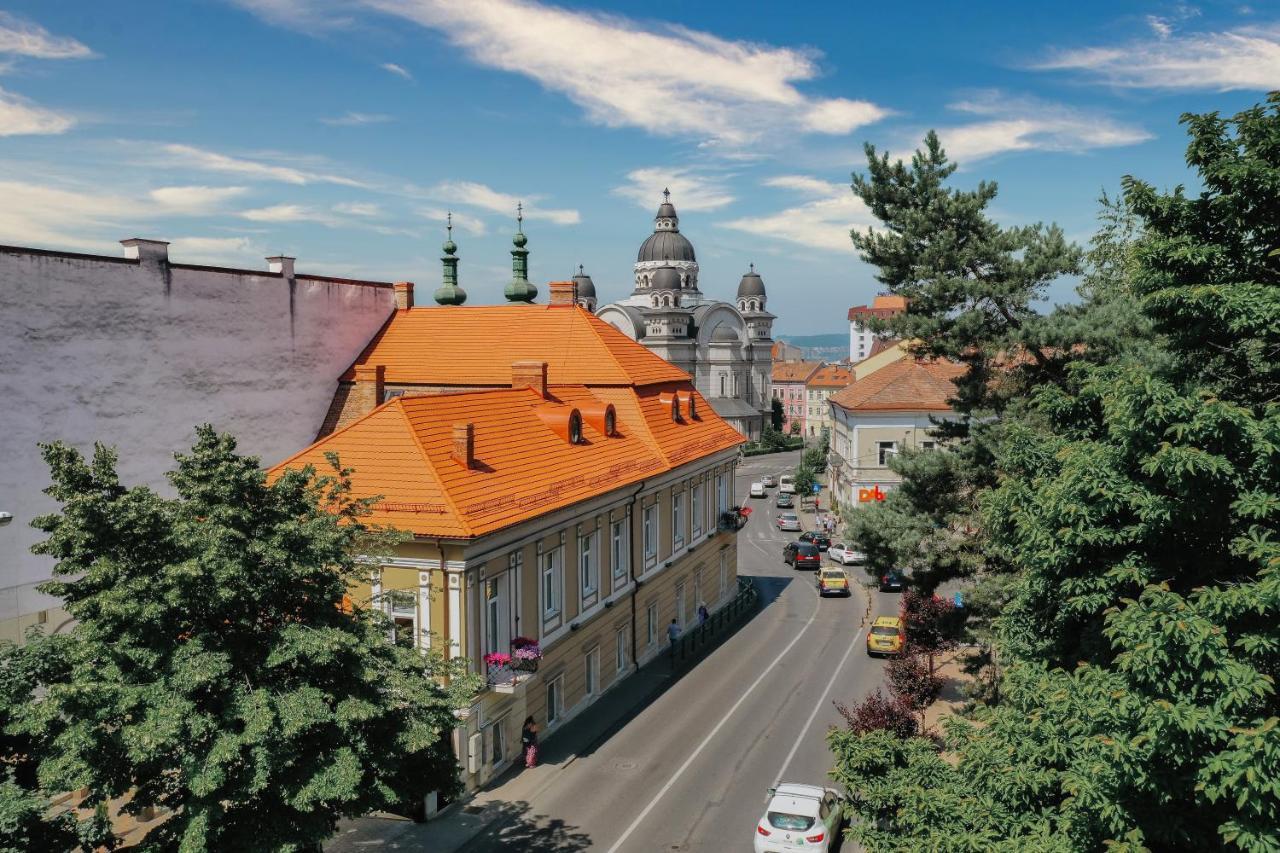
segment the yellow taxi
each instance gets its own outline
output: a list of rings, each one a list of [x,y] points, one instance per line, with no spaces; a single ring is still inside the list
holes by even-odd
[[[868,633],[866,641],[868,655],[892,655],[899,654],[902,650],[905,639],[903,625],[901,618],[894,616],[880,616],[875,619]]]
[[[850,596],[852,592],[848,576],[842,568],[836,568],[824,567],[819,571],[817,579],[819,596],[834,595]]]

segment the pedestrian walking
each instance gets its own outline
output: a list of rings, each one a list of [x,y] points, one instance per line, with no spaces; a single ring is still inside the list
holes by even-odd
[[[668,626],[667,631],[669,642],[669,644],[674,645],[675,641],[681,636],[681,630],[676,618],[673,618]]]
[[[700,602],[697,611],[699,625],[705,624],[709,618],[709,612],[705,602]]]
[[[521,741],[524,754],[526,768],[536,767],[538,755],[538,727],[532,716],[528,716],[523,724],[521,734]]]

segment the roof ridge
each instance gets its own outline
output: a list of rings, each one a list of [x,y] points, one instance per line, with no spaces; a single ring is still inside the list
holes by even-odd
[[[458,525],[463,529],[468,536],[474,535],[474,530],[462,513],[445,486],[444,481],[423,444],[403,405],[398,407],[409,433],[426,467],[435,479],[443,501],[449,508]],[[393,400],[403,400],[403,397],[398,397]],[[511,389],[494,389],[498,390],[513,390]]]

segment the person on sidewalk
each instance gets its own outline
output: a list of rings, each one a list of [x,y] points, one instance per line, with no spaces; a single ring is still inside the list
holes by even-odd
[[[706,623],[709,618],[709,612],[705,602],[700,602],[697,611],[698,621],[700,626]]]
[[[670,623],[667,629],[669,644],[674,645],[675,641],[681,636],[681,630],[676,618],[673,618]]]
[[[537,726],[532,715],[528,716],[522,726],[521,739],[526,768],[534,768],[537,763],[538,747]]]

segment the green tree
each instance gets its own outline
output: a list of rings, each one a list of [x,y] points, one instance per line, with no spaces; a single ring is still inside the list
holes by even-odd
[[[814,486],[817,482],[816,474],[812,468],[802,462],[794,471],[794,483],[796,494],[803,497],[812,495]]]
[[[395,536],[365,524],[370,501],[351,499],[348,471],[319,476],[311,469],[287,472],[269,483],[256,458],[237,455],[233,439],[202,426],[190,454],[180,454],[169,478],[177,497],[165,498],[145,487],[125,488],[117,478],[115,453],[99,445],[91,462],[63,443],[43,447],[61,512],[35,522],[49,537],[34,550],[57,559],[55,579],[43,588],[62,599],[77,623],[69,636],[34,638],[22,655],[35,674],[33,689],[5,710],[11,733],[31,738],[43,791],[87,789],[89,808],[133,790],[130,813],[152,805],[170,810],[170,818],[150,831],[137,849],[147,851],[284,851],[316,844],[331,835],[340,817],[399,807],[433,789],[457,791],[457,765],[444,737],[457,722],[451,713],[477,685],[460,667],[387,642],[390,625],[379,611],[344,607],[344,594],[372,568],[357,555],[383,555]]]
[[[781,399],[775,397],[771,401],[770,426],[776,431],[782,431],[785,420],[784,406]]]
[[[1042,386],[998,447],[999,485],[981,499],[991,547],[1018,572],[1007,608],[995,625],[1006,664],[999,703],[949,725],[947,746],[958,759],[948,763],[924,740],[833,734],[837,777],[855,792],[854,808],[865,820],[853,831],[870,849],[1121,850],[1280,850],[1280,706],[1274,686],[1280,673],[1280,418],[1276,382],[1280,377],[1280,234],[1280,97],[1279,92],[1262,105],[1225,119],[1216,114],[1183,116],[1191,137],[1187,158],[1204,187],[1198,196],[1159,192],[1138,179],[1125,178],[1125,205],[1142,221],[1128,281],[1162,354],[1118,346],[1104,361],[1085,352],[1065,365],[1064,382]]]

